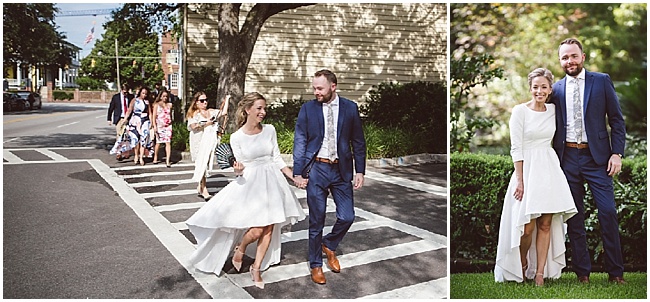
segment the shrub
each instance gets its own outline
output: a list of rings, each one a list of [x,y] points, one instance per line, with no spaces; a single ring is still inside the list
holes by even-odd
[[[189,131],[185,122],[181,121],[173,121],[172,124],[172,138],[171,143],[172,149],[176,150],[181,151],[189,150]]]
[[[452,153],[450,160],[450,198],[451,258],[461,258],[491,260],[495,260],[499,225],[503,202],[508,183],[514,169],[510,156],[461,153]],[[647,158],[623,159],[622,171],[614,180],[616,201],[624,260],[625,264],[645,265],[647,253],[646,239],[647,195]],[[588,189],[584,204],[586,216],[587,240],[593,264],[603,264],[602,244],[595,204]],[[566,256],[570,259],[570,248]]]
[[[55,90],[54,92],[53,90],[53,98],[56,100],[69,100],[74,99],[74,93],[70,93],[63,91],[59,90]]]
[[[276,125],[282,124],[284,127],[282,128],[294,128],[301,106],[308,100],[303,100],[302,98],[297,100],[293,99],[289,100],[281,100],[277,102],[271,104],[266,111],[267,114],[265,118],[265,123],[270,123]]]
[[[191,92],[189,96],[185,98],[190,101],[194,94],[195,93],[201,91],[205,92],[208,97],[208,108],[216,108],[217,101],[216,100],[218,87],[219,75],[216,67],[212,66],[208,67],[203,67],[198,71],[190,71],[189,84]],[[189,101],[185,106],[185,113],[189,106]]]
[[[79,87],[80,90],[104,90],[107,88],[106,83],[103,82],[103,81],[92,78],[85,76],[81,76],[76,79],[76,83]]]
[[[426,152],[435,153],[447,153],[447,91],[445,82],[437,82],[437,83],[419,81],[405,84],[393,83],[382,83],[378,86],[373,86],[369,93],[366,103],[360,106],[360,112],[365,115],[367,121],[383,128],[397,128],[418,136],[421,144]]]

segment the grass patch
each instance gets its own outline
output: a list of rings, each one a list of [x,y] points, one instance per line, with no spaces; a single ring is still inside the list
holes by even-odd
[[[478,298],[485,299],[647,299],[647,273],[625,273],[624,277],[627,282],[624,286],[608,282],[608,275],[604,273],[591,273],[590,278],[590,284],[578,284],[575,273],[570,272],[562,274],[561,278],[554,280],[545,279],[545,286],[540,288],[535,286],[532,280],[522,283],[511,282],[501,283],[495,283],[493,273],[452,274],[450,280],[450,299],[474,299]]]

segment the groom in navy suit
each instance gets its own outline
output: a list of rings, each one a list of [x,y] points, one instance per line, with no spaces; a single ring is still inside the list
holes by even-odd
[[[586,56],[579,41],[570,37],[559,44],[559,61],[567,76],[554,84],[552,102],[556,104],[556,131],[553,144],[561,163],[562,168],[567,178],[578,213],[567,221],[573,267],[580,283],[589,283],[589,276],[591,269],[591,262],[586,241],[584,202],[584,180],[588,183],[598,210],[598,215],[605,254],[605,268],[609,274],[609,281],[624,285],[623,272],[623,264],[612,177],[620,172],[625,143],[625,125],[616,92],[608,74],[585,71],[584,64]],[[606,121],[611,129],[611,138],[606,126]]]
[[[336,273],[340,272],[340,265],[335,252],[339,244],[355,219],[353,196],[353,188],[358,189],[363,186],[365,170],[366,146],[357,104],[336,94],[337,80],[335,74],[328,70],[321,70],[315,73],[312,84],[316,99],[307,102],[301,107],[296,123],[294,139],[293,158],[295,179],[301,188],[306,188],[309,211],[309,260],[312,280],[319,284],[325,284],[326,280],[322,270],[322,253],[326,253],[329,269]],[[323,237],[327,200],[330,191],[336,206],[336,221],[330,233]]]

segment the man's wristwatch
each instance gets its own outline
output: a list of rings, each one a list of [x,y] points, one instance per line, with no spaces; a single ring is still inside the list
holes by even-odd
[[[619,153],[613,155],[618,155],[619,157],[620,158],[621,158],[622,160],[623,156],[622,154],[617,154]]]

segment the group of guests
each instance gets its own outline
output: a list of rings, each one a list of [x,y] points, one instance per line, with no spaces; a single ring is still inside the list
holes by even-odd
[[[353,189],[362,188],[364,181],[366,148],[358,105],[336,94],[337,80],[335,73],[324,69],[315,73],[312,83],[315,99],[303,104],[296,121],[293,154],[293,170],[281,158],[275,126],[262,123],[266,115],[267,100],[260,94],[253,92],[244,95],[237,105],[235,116],[236,130],[230,137],[230,145],[236,161],[232,164],[236,178],[212,197],[207,190],[206,180],[214,163],[215,149],[220,143],[220,132],[226,125],[219,125],[220,118],[228,114],[229,95],[224,99],[220,109],[207,108],[208,97],[203,91],[194,94],[186,115],[191,157],[195,164],[193,180],[198,182],[197,195],[208,202],[185,222],[196,239],[197,247],[190,260],[198,270],[219,275],[226,264],[230,263],[235,271],[242,271],[246,255],[254,259],[248,270],[256,287],[265,288],[261,273],[281,260],[281,230],[283,226],[303,220],[307,217],[289,183],[307,191],[307,203],[309,207],[309,264],[312,281],[318,284],[326,284],[326,279],[322,269],[324,253],[327,258],[327,264],[332,272],[338,273],[342,270],[335,251],[355,219]],[[120,138],[111,152],[123,156],[127,149],[133,149],[136,155],[134,162],[143,166],[148,134],[155,129],[158,143],[169,137],[164,129],[168,124],[156,118],[168,113],[167,99],[164,91],[157,96],[152,110],[149,105],[149,91],[142,87],[133,102],[124,86],[122,93],[117,95],[115,104],[109,110],[117,121],[128,119],[128,136],[123,136],[128,143],[122,150]],[[327,198],[331,194],[336,205],[336,222],[329,234],[323,236]],[[123,102],[123,116],[115,109]]]
[[[165,152],[166,166],[171,167],[172,108],[171,95],[165,88],[157,89],[153,92],[147,87],[139,87],[135,96],[129,92],[129,86],[123,83],[120,93],[114,95],[109,106],[107,118],[109,124],[115,125],[117,137],[116,141],[109,154],[115,154],[117,160],[127,159],[133,154],[135,165],[145,165],[145,157],[153,157],[153,163],[158,164],[160,144],[165,143]]]

